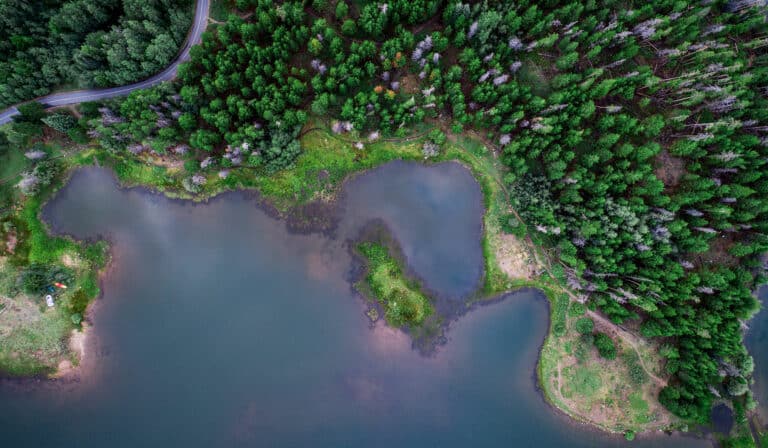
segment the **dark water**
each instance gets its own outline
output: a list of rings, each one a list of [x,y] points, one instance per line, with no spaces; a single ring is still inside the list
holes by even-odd
[[[711,414],[712,425],[714,431],[726,436],[729,435],[734,425],[734,419],[733,412],[729,406],[721,403],[713,407]]]
[[[45,211],[55,228],[81,237],[110,236],[115,259],[103,282],[104,296],[96,305],[80,381],[68,383],[0,383],[0,445],[11,447],[263,446],[352,447],[362,446],[445,447],[491,446],[550,447],[625,446],[622,438],[602,435],[574,424],[548,406],[536,390],[535,367],[537,352],[547,331],[548,304],[538,292],[522,292],[463,316],[450,327],[448,343],[430,358],[417,354],[406,335],[381,325],[369,329],[362,302],[353,294],[347,280],[352,261],[343,242],[370,218],[382,218],[394,231],[415,270],[437,291],[450,298],[469,293],[478,285],[480,260],[480,191],[468,172],[456,164],[429,166],[395,163],[361,176],[347,185],[347,208],[336,238],[288,234],[284,224],[264,214],[246,194],[228,194],[203,206],[174,201],[140,190],[119,190],[108,172],[94,168],[80,171]],[[661,436],[633,442],[632,446],[708,446],[707,442],[690,438]]]

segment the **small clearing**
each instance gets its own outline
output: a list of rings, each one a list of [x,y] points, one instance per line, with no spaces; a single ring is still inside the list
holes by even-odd
[[[9,373],[16,375],[24,375],[44,369],[54,369],[68,352],[61,342],[70,330],[71,325],[65,320],[59,317],[57,309],[48,309],[44,311],[42,307],[30,298],[24,295],[20,295],[13,298],[2,296],[0,298],[4,306],[4,311],[0,316],[0,362],[8,366]]]
[[[0,362],[11,375],[27,375],[55,369],[63,359],[68,359],[70,353],[64,343],[73,327],[68,315],[58,301],[55,308],[46,308],[42,299],[13,291],[16,275],[15,270],[8,265],[6,260],[0,257]]]
[[[663,150],[656,156],[654,173],[659,180],[661,180],[668,189],[674,189],[679,183],[682,177],[685,173],[685,162],[683,159],[672,156],[666,149]]]
[[[182,170],[184,166],[183,160],[168,157],[158,156],[149,156],[147,159],[148,163],[156,166],[160,166],[168,169],[170,173],[174,173]]]
[[[535,276],[535,264],[531,259],[527,246],[519,239],[515,235],[502,233],[498,237],[495,247],[496,253],[496,258],[500,269],[511,279],[515,279],[532,280]]]
[[[61,261],[64,266],[71,268],[77,268],[81,267],[83,262],[82,259],[75,254],[66,253],[61,256]]]
[[[416,76],[412,74],[408,74],[400,79],[400,88],[402,93],[407,95],[410,94],[415,94],[419,93],[420,89],[420,81]]]

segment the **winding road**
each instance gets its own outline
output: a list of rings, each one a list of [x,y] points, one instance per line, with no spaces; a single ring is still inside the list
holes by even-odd
[[[191,47],[200,42],[201,36],[207,27],[210,9],[210,0],[196,0],[194,21],[181,50],[175,60],[163,71],[147,79],[128,85],[110,88],[98,89],[88,89],[62,92],[50,94],[33,100],[41,103],[44,107],[49,108],[105,99],[126,95],[133,91],[153,86],[165,81],[172,80],[176,75],[179,64],[189,59]],[[0,125],[10,122],[13,116],[18,114],[17,104],[0,112]]]

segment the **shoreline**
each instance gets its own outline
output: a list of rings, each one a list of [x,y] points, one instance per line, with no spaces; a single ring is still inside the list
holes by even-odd
[[[160,197],[175,203],[189,203],[194,206],[207,204],[223,199],[228,195],[242,195],[253,202],[256,207],[271,218],[282,222],[290,234],[317,234],[332,239],[336,239],[335,233],[345,209],[344,202],[347,186],[357,178],[391,163],[411,163],[429,167],[444,164],[454,164],[467,170],[480,187],[482,218],[476,232],[481,251],[486,232],[484,218],[488,211],[486,205],[487,199],[474,168],[461,159],[442,159],[410,160],[395,159],[382,164],[349,173],[341,182],[333,186],[332,195],[324,200],[313,200],[309,202],[292,204],[282,211],[274,199],[266,196],[254,187],[223,188],[203,194],[191,194],[187,192],[165,189],[152,185],[121,181],[112,166],[90,165],[76,165],[68,168],[61,180],[42,202],[38,211],[38,218],[45,228],[49,236],[65,238],[76,244],[106,242],[108,257],[106,265],[97,272],[101,292],[89,302],[87,315],[83,322],[91,322],[91,307],[103,294],[104,276],[114,268],[114,237],[108,233],[82,238],[64,231],[53,222],[47,211],[49,203],[56,200],[57,194],[67,188],[73,176],[84,170],[106,170],[118,190],[135,190],[141,194]],[[500,302],[507,295],[532,286],[516,286],[511,289],[488,295],[484,293],[484,282],[487,275],[485,267],[488,261],[483,253],[483,260],[475,288],[467,297],[454,301],[454,310],[442,316],[446,319],[440,326],[441,330],[447,330],[450,324],[477,307]],[[356,238],[342,242],[348,246],[373,226],[382,226],[389,239],[397,245],[397,257],[402,263],[406,275],[420,281],[427,293],[445,303],[452,301],[431,288],[428,283],[419,275],[399,248],[398,236],[382,221],[372,220],[359,229]],[[351,267],[346,280],[354,291],[354,269],[359,266],[359,257],[351,253],[355,265]],[[425,351],[419,350],[425,357],[431,354],[446,341],[440,341]],[[312,212],[318,213],[324,220],[305,220]],[[41,374],[42,378],[55,379],[60,375],[55,371],[48,374]],[[71,370],[80,370],[81,366],[75,365]]]
[[[160,195],[175,202],[189,202],[195,205],[208,203],[222,198],[228,194],[242,194],[253,200],[255,205],[270,217],[284,222],[288,231],[297,234],[320,234],[333,238],[341,214],[345,188],[350,181],[395,160],[399,160],[403,163],[417,163],[428,166],[443,163],[455,163],[468,170],[480,187],[482,216],[478,231],[483,259],[476,291],[459,303],[462,308],[441,323],[441,328],[446,329],[463,315],[480,306],[490,305],[504,300],[510,295],[520,290],[535,289],[542,293],[549,303],[549,319],[546,337],[538,349],[537,361],[535,366],[536,388],[544,400],[574,423],[589,426],[602,433],[620,434],[593,421],[585,421],[570,412],[556,405],[543,386],[540,372],[542,351],[552,334],[552,299],[549,291],[552,286],[548,281],[537,280],[517,281],[507,281],[505,290],[488,291],[489,264],[497,260],[490,258],[485,246],[489,237],[486,219],[490,211],[489,206],[495,198],[491,186],[484,184],[492,181],[482,169],[454,153],[450,156],[442,153],[440,158],[427,160],[394,158],[366,167],[360,167],[346,174],[340,182],[332,184],[330,195],[325,195],[319,200],[315,197],[306,202],[296,201],[286,207],[284,199],[268,197],[258,187],[239,185],[233,188],[218,184],[216,189],[199,194],[190,194],[183,190],[175,190],[120,178],[112,164],[95,164],[75,163],[67,167],[64,177],[42,202],[38,211],[38,217],[50,235],[63,237],[77,243],[101,241],[107,242],[108,263],[98,274],[99,285],[103,287],[104,275],[113,267],[114,250],[110,235],[101,235],[82,240],[62,232],[49,222],[45,210],[48,204],[55,199],[56,193],[67,186],[73,175],[81,169],[108,169],[118,189],[136,189],[145,194]],[[76,376],[82,373],[83,365],[72,366]],[[90,310],[97,297],[88,302],[88,320],[90,321]],[[414,273],[411,265],[405,260],[405,266],[408,273]],[[313,213],[321,214],[324,219],[316,220]],[[659,431],[644,431],[637,434],[654,434]],[[49,381],[63,381],[58,378],[53,379],[49,376]],[[475,157],[469,153],[466,157]],[[350,287],[355,287],[350,280]]]
[[[121,181],[112,167],[96,165],[78,165],[68,168],[62,178],[41,202],[37,216],[49,236],[64,238],[76,244],[85,244],[106,243],[107,253],[107,263],[96,272],[100,293],[90,300],[84,316],[82,334],[74,328],[65,341],[69,357],[76,356],[78,360],[63,371],[57,368],[49,372],[43,372],[34,375],[12,376],[0,371],[0,380],[10,379],[20,383],[44,381],[59,382],[79,379],[84,372],[83,358],[72,350],[71,343],[73,335],[84,334],[85,338],[92,337],[93,327],[93,307],[103,295],[105,278],[115,267],[116,260],[114,238],[110,232],[84,238],[79,238],[72,234],[64,231],[51,220],[47,210],[49,204],[57,199],[57,194],[68,188],[73,176],[84,170],[106,170],[118,190],[134,190],[143,195],[150,195],[177,203],[188,203],[194,206],[204,206],[215,201],[223,200],[229,195],[240,195],[253,202],[254,206],[271,218],[282,223],[290,234],[300,235],[317,234],[330,239],[336,239],[335,231],[344,212],[343,202],[347,184],[358,177],[392,162],[393,161],[351,173],[339,184],[334,187],[334,192],[329,200],[295,204],[282,211],[271,198],[265,196],[258,189],[251,187],[231,189],[222,189],[202,195],[193,195],[180,191],[164,190],[155,186]],[[416,163],[427,166],[449,163],[454,163],[472,172],[465,164],[453,160],[419,161],[404,160],[400,163]],[[325,220],[305,220],[313,212],[318,212]],[[408,275],[417,275],[403,254]],[[354,284],[351,280],[353,265],[345,279],[349,284],[350,288],[354,289]],[[459,313],[452,321],[465,313]],[[482,237],[482,228],[478,232]]]

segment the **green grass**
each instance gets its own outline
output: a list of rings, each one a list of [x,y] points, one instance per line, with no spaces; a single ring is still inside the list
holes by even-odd
[[[630,408],[636,413],[640,414],[644,414],[648,412],[649,408],[648,404],[643,398],[641,392],[634,392],[629,395],[629,400]]]
[[[600,389],[602,385],[599,372],[595,369],[584,366],[577,366],[572,371],[573,376],[570,384],[574,393],[582,397],[589,398],[594,396]]]
[[[434,313],[434,307],[417,282],[406,277],[400,264],[395,258],[391,256],[388,248],[382,244],[371,242],[364,242],[356,246],[358,253],[364,257],[367,267],[367,274],[364,280],[366,287],[361,289],[370,291],[372,298],[378,302],[384,311],[384,316],[388,324],[395,327],[416,327],[424,323],[425,319]]]
[[[565,334],[567,322],[566,319],[566,314],[570,300],[567,294],[547,288],[545,291],[550,301],[551,323],[551,332],[557,336],[561,336]]]
[[[648,377],[641,365],[639,356],[634,350],[625,350],[621,357],[628,371],[629,377],[633,385],[640,386],[644,384],[648,381]]]
[[[18,207],[10,218],[17,232],[18,242],[14,253],[4,260],[0,260],[0,295],[15,302],[15,306],[7,308],[0,320],[1,331],[0,344],[0,370],[11,375],[31,375],[52,373],[62,359],[69,359],[69,351],[64,342],[72,330],[79,327],[72,322],[72,314],[83,314],[91,300],[99,294],[98,281],[98,272],[107,262],[107,247],[105,243],[88,244],[77,242],[69,238],[52,236],[39,216],[42,206],[63,183],[66,177],[62,173],[54,182],[33,196],[14,198]],[[51,267],[63,266],[65,258],[72,265],[66,269],[73,273],[66,290],[58,290],[56,294],[56,307],[49,309],[45,307],[41,296],[20,294],[16,280],[29,265],[34,264]],[[77,165],[77,156],[64,160],[67,169]],[[60,148],[52,147],[52,151],[59,152]]]
[[[324,195],[332,195],[344,179],[352,174],[372,168],[393,160],[421,160],[421,141],[402,144],[382,141],[366,145],[365,150],[356,150],[351,143],[324,130],[316,130],[307,133],[301,139],[303,151],[291,168],[271,175],[267,173],[258,173],[251,185],[256,188],[264,195],[276,201],[276,205],[281,208],[297,203],[303,203]]]
[[[10,183],[14,183],[13,181],[17,178],[18,174],[29,166],[29,160],[24,155],[22,151],[15,149],[10,149],[2,155],[3,164],[0,164],[0,181],[6,181]]]
[[[20,179],[20,173],[29,167],[29,161],[24,155],[22,151],[11,149],[0,155],[0,211],[9,204],[13,202],[17,195],[18,189],[15,187]]]
[[[757,446],[751,434],[742,434],[732,437],[728,438],[724,438],[720,440],[720,445],[724,448],[754,448]],[[761,442],[761,446],[765,446],[765,436]]]
[[[31,375],[52,372],[62,357],[67,355],[67,350],[61,341],[72,330],[73,325],[64,307],[41,313],[39,319],[29,322],[25,322],[23,327],[17,327],[8,335],[2,338],[0,345],[0,369],[13,376]],[[26,300],[21,297],[15,300]]]
[[[128,185],[146,185],[162,191],[177,189],[181,189],[181,183],[182,177],[175,178],[169,175],[167,171],[164,167],[148,164],[132,158],[114,156],[102,151],[99,162],[111,167],[114,171],[116,176],[121,183]],[[89,165],[91,163],[87,158],[84,162]]]
[[[24,229],[23,232],[27,237],[20,239],[20,245],[27,250],[27,262],[32,263],[50,264],[58,262],[63,254],[68,251],[77,250],[77,245],[73,241],[63,238],[53,237],[48,234],[47,229],[38,216],[42,203],[41,199],[38,197],[29,198],[25,203],[19,216],[21,220],[19,228]]]

